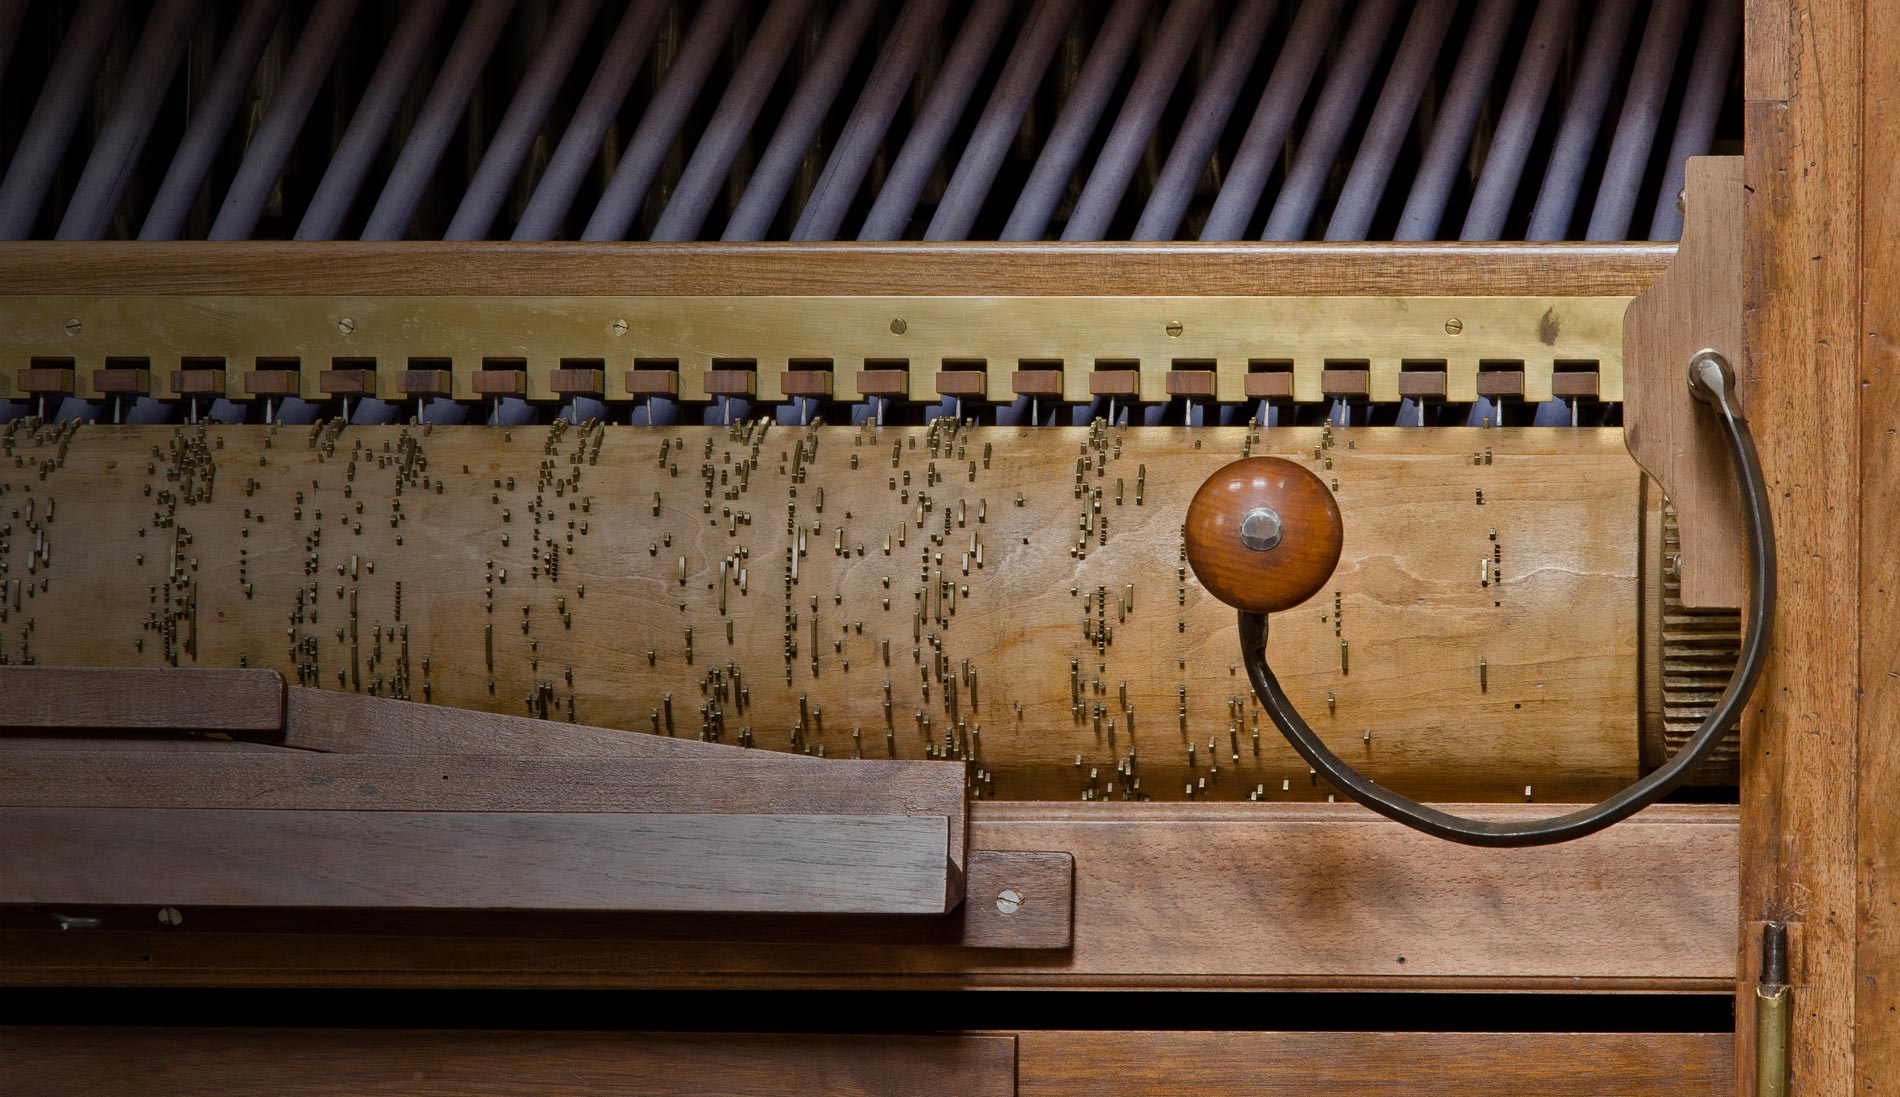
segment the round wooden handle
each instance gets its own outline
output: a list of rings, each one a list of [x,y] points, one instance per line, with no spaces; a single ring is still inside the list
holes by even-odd
[[[1293,608],[1317,593],[1334,572],[1342,553],[1343,527],[1336,500],[1321,480],[1304,467],[1280,458],[1252,457],[1231,463],[1211,475],[1196,492],[1188,507],[1185,532],[1187,558],[1196,576],[1211,594],[1242,611],[1266,614]]]

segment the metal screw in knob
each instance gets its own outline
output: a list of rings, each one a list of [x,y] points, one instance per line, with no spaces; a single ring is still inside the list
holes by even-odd
[[[1243,516],[1240,526],[1240,538],[1243,545],[1250,549],[1263,552],[1271,550],[1280,543],[1283,532],[1283,522],[1278,512],[1269,507],[1262,506],[1250,510]]]
[[[1024,901],[1023,895],[1015,889],[1008,889],[1001,892],[996,899],[996,907],[999,912],[1009,914],[1016,912]]]

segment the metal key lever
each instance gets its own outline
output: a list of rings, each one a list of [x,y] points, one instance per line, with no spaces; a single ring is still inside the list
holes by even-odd
[[[1733,404],[1733,376],[1723,355],[1706,349],[1691,358],[1688,378],[1692,394],[1717,416],[1740,487],[1750,568],[1744,646],[1736,669],[1716,705],[1682,749],[1664,765],[1601,803],[1544,820],[1475,820],[1444,812],[1380,787],[1333,753],[1296,710],[1267,663],[1268,613],[1297,606],[1322,586],[1338,561],[1341,532],[1337,506],[1315,476],[1298,465],[1275,458],[1251,458],[1216,472],[1195,496],[1188,513],[1188,555],[1195,572],[1212,593],[1239,609],[1240,643],[1253,689],[1275,725],[1318,775],[1351,798],[1388,817],[1431,835],[1471,845],[1509,847],[1550,844],[1579,838],[1623,820],[1680,786],[1712,751],[1738,717],[1758,679],[1766,655],[1775,602],[1775,557],[1767,492],[1747,424]],[[1267,526],[1274,527],[1273,538],[1257,536]]]

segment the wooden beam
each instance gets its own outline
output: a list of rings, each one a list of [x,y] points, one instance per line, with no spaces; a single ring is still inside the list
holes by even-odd
[[[1857,971],[1857,847],[1858,763],[1869,751],[1888,748],[1860,731],[1863,613],[1891,615],[1892,592],[1862,604],[1862,506],[1879,516],[1866,535],[1888,537],[1892,517],[1880,500],[1863,497],[1868,471],[1862,464],[1862,349],[1882,326],[1863,322],[1858,304],[1867,285],[1894,272],[1862,271],[1864,163],[1874,176],[1891,171],[1864,142],[1863,97],[1886,94],[1865,77],[1892,61],[1862,41],[1876,5],[1818,3],[1813,0],[1751,0],[1745,16],[1744,390],[1773,509],[1780,569],[1778,609],[1768,663],[1743,726],[1740,801],[1742,818],[1737,1071],[1740,1092],[1754,1093],[1755,966],[1760,953],[1760,923],[1773,920],[1791,924],[1792,1074],[1800,1093],[1847,1093],[1865,1090],[1855,1068],[1858,996],[1866,991],[1893,1001],[1891,985],[1865,989]],[[1884,985],[1890,972],[1866,972]]]
[[[1528,850],[1479,850],[1433,840],[1350,804],[1032,804],[979,802],[969,805],[973,850],[1066,851],[1074,856],[1075,945],[1058,952],[1008,953],[966,948],[952,931],[930,919],[899,926],[696,918],[661,922],[584,917],[402,916],[326,920],[193,915],[175,932],[151,924],[149,913],[97,933],[34,930],[21,918],[0,939],[0,981],[22,984],[93,984],[654,987],[1074,987],[1727,991],[1735,985],[1735,811],[1720,806],[1664,805],[1578,843]],[[1468,809],[1485,814],[1545,812],[1549,805],[1493,805]]]
[[[950,862],[950,820],[937,816],[298,811],[294,810],[0,808],[0,903],[319,908],[941,914],[961,897],[962,880]]]
[[[865,294],[912,296],[1008,294],[1123,295],[1178,293],[1201,295],[1538,295],[1625,296],[1638,292],[1662,272],[1674,251],[1672,244],[1046,244],[555,244],[479,243],[89,243],[19,242],[0,252],[0,294],[91,294],[544,295]]]
[[[284,725],[284,680],[275,670],[122,668],[81,668],[15,665],[0,667],[0,719],[7,727],[24,729],[153,730],[248,732],[280,732]]]
[[[173,1097],[220,1097],[235,1093],[267,1093],[319,1097],[388,1092],[415,1097],[557,1097],[584,1091],[638,1093],[655,1097],[773,1097],[819,1093],[895,1097],[952,1093],[974,1097],[1011,1097],[1015,1092],[1015,1038],[1005,1035],[700,1034],[595,1032],[58,1027],[10,1026],[0,1030],[0,1090],[18,1094],[64,1092],[119,1097],[164,1093]]]
[[[1628,1097],[1710,1097],[1731,1093],[1733,1040],[1729,1034],[1661,1033],[1320,1032],[1081,1032],[1056,1030],[1018,1033],[1018,1093],[1024,1097],[1197,1097],[1202,1094],[1245,1094],[1251,1097],[1434,1097],[1457,1094],[1461,1097],[1592,1097],[1609,1092]]]

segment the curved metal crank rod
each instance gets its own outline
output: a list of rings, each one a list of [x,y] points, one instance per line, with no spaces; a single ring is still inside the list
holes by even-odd
[[[1267,663],[1268,613],[1297,605],[1316,592],[1331,574],[1341,543],[1337,506],[1315,476],[1298,465],[1272,458],[1252,458],[1227,467],[1209,479],[1190,505],[1188,531],[1190,563],[1209,590],[1239,609],[1240,641],[1253,689],[1276,726],[1319,775],[1349,797],[1390,818],[1437,837],[1476,846],[1517,847],[1550,844],[1580,838],[1625,819],[1680,786],[1706,758],[1737,719],[1757,681],[1765,658],[1774,613],[1776,569],[1768,498],[1752,437],[1734,400],[1735,388],[1729,364],[1718,352],[1705,350],[1691,358],[1688,382],[1692,392],[1718,420],[1739,485],[1750,566],[1744,642],[1738,664],[1718,702],[1683,748],[1661,767],[1601,803],[1542,820],[1479,820],[1447,813],[1380,787],[1332,752],[1297,711]],[[1281,560],[1260,557],[1287,549]]]

